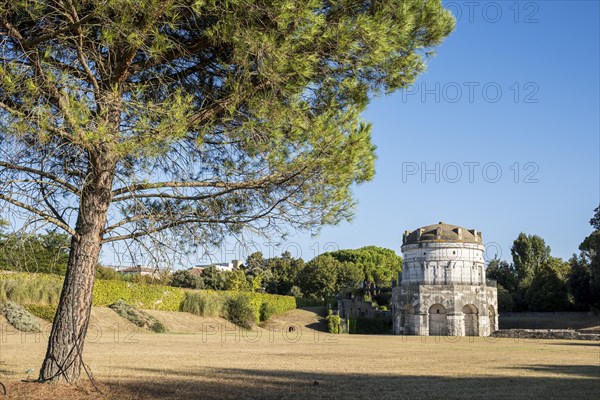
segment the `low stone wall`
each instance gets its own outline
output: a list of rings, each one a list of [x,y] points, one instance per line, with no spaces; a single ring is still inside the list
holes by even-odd
[[[502,329],[494,332],[489,336],[501,338],[513,338],[536,339],[556,339],[579,340],[600,340],[600,334],[594,334],[582,333],[576,330],[562,329]]]

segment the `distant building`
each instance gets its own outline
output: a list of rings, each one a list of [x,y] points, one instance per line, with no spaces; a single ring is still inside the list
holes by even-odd
[[[191,274],[196,275],[201,275],[204,269],[213,266],[220,271],[233,271],[239,269],[242,264],[240,260],[231,260],[230,262],[222,263],[218,263],[198,265],[190,268],[188,270]]]
[[[125,266],[105,265],[104,267],[113,269],[118,272],[124,275],[136,275],[158,277],[162,273],[169,270],[163,270],[153,267],[149,267],[140,265],[132,266]]]
[[[486,336],[498,329],[498,307],[496,282],[487,280],[483,255],[485,250],[482,240],[481,231],[440,223],[404,232],[402,250],[404,256],[402,271],[399,275],[399,281],[392,291],[394,323],[394,333],[406,335],[473,336]]]

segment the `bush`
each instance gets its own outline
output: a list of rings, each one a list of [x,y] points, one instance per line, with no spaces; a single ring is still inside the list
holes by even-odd
[[[32,314],[37,317],[45,320],[51,322],[53,322],[56,313],[57,307],[53,305],[41,304],[28,304],[23,307]]]
[[[255,321],[254,309],[251,307],[250,300],[247,295],[239,294],[239,295],[228,298],[226,302],[226,318],[231,322],[243,328],[250,329]]]
[[[328,328],[329,333],[336,334],[340,333],[340,327],[341,319],[339,315],[335,315],[331,313],[331,310],[329,310],[329,313],[327,317],[326,317]]]
[[[114,269],[108,267],[98,266],[96,270],[96,279],[109,280],[122,280],[123,276],[123,275],[118,272]]]
[[[9,323],[14,326],[18,330],[24,332],[41,332],[41,327],[39,323],[33,315],[21,306],[13,302],[9,301],[0,306],[0,310],[5,316]]]
[[[108,306],[123,318],[125,318],[137,326],[142,328],[146,328],[156,332],[166,332],[166,327],[154,317],[143,311],[139,310],[122,300],[120,300],[115,303]]]
[[[203,282],[200,277],[193,275],[190,271],[186,270],[180,270],[175,272],[172,276],[171,280],[170,285],[175,287],[188,288],[195,289],[201,286]]]
[[[204,317],[217,317],[223,315],[224,311],[224,301],[223,296],[219,295],[219,293],[212,291],[200,291],[198,292],[186,292],[185,297],[181,305],[181,311],[187,312]]]
[[[266,321],[276,314],[276,309],[274,305],[270,303],[266,302],[265,302],[261,304],[260,311],[260,321]]]

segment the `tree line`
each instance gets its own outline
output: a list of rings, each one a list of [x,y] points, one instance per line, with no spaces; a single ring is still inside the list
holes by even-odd
[[[490,261],[487,271],[487,277],[498,281],[499,312],[522,311],[564,311],[577,310],[581,311],[600,308],[600,205],[590,221],[594,231],[582,241],[579,247],[579,254],[575,254],[567,261],[552,256],[550,248],[540,236],[521,233],[514,242],[511,249],[512,263],[496,258]]]
[[[397,279],[397,274],[401,271],[402,259],[393,250],[374,246],[368,246],[358,249],[350,249],[324,253],[307,262],[300,258],[294,258],[288,251],[279,256],[267,258],[260,252],[251,253],[242,267],[235,271],[220,271],[215,267],[205,268],[201,276],[197,276],[186,270],[178,271],[173,274],[171,285],[183,287],[223,290],[261,290],[268,293],[318,299],[334,296],[345,290],[357,289],[361,287],[373,287],[390,286],[392,280]]]

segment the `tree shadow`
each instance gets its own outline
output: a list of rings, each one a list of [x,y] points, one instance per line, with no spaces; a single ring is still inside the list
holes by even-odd
[[[585,378],[593,378],[598,380],[597,384],[600,385],[600,365],[534,365],[530,366],[516,367],[512,369],[527,370],[540,373],[562,374]]]
[[[574,366],[552,366],[540,365],[525,369],[538,374],[565,374],[571,377],[541,376],[525,376],[493,377],[460,375],[460,371],[448,371],[452,376],[388,375],[312,372],[288,370],[252,370],[232,368],[179,371],[142,368],[131,368],[118,378],[109,380],[106,384],[114,396],[131,396],[147,399],[169,398],[180,399],[307,399],[334,399],[341,398],[364,399],[422,399],[437,398],[452,399],[497,397],[521,399],[539,398],[561,398],[594,399],[600,396],[600,386],[599,367],[594,365]],[[161,378],[150,380],[143,379],[144,375]],[[293,359],[289,363],[293,368]]]

